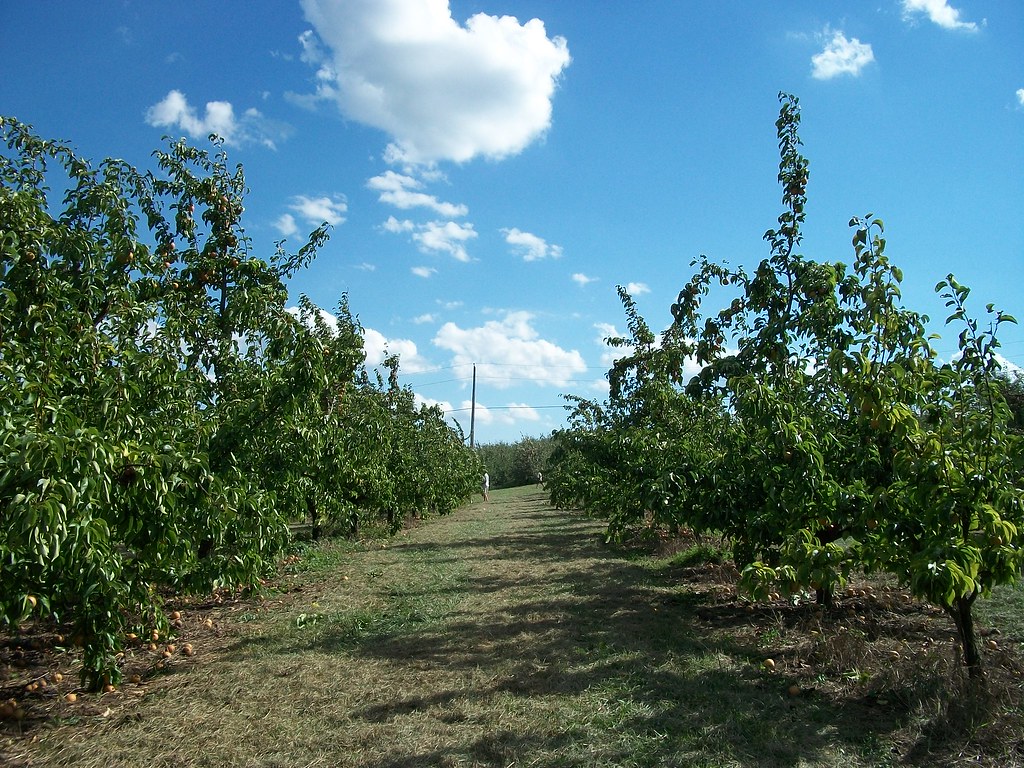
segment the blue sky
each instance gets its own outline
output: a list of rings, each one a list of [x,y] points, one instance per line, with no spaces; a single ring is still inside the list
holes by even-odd
[[[428,402],[439,402],[468,428],[471,368],[477,364],[477,441],[491,442],[547,433],[564,422],[562,393],[602,397],[610,352],[601,339],[625,329],[615,286],[628,286],[651,327],[661,330],[698,254],[750,267],[768,254],[762,236],[780,214],[775,128],[779,90],[797,94],[803,110],[802,136],[811,171],[803,253],[819,260],[851,261],[849,217],[873,212],[887,222],[888,256],[905,271],[905,300],[940,321],[945,315],[932,287],[950,271],[972,288],[973,309],[981,315],[987,302],[1024,317],[1024,5],[1004,0],[881,0],[877,2],[676,0],[266,0],[164,3],[91,1],[0,5],[0,112],[32,124],[43,136],[67,139],[87,158],[117,156],[144,167],[164,135],[187,136],[202,145],[211,130],[225,136],[232,161],[243,163],[251,190],[244,222],[258,256],[282,238],[295,247],[323,219],[334,224],[330,243],[290,287],[330,311],[344,292],[365,328],[369,361],[380,360],[384,347],[402,356],[403,380]],[[1002,335],[1006,359],[1024,367],[1024,331],[1009,327]],[[935,324],[940,352],[952,354],[957,332]]]

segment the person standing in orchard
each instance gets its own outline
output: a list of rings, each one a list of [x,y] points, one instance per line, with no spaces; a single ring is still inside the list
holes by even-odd
[[[488,492],[489,490],[489,474],[485,471],[483,478],[482,489],[483,497],[485,501],[489,500]]]

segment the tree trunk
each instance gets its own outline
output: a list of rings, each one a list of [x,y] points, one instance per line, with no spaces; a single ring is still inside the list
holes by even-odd
[[[832,585],[823,585],[816,588],[816,601],[817,605],[829,608],[834,607],[834,590]]]
[[[947,608],[956,626],[960,638],[964,659],[970,678],[979,678],[982,674],[982,659],[977,635],[975,630],[972,612],[973,605],[978,593],[975,592],[968,596],[957,598],[951,606]]]
[[[321,537],[322,533],[319,514],[315,498],[310,494],[307,498],[307,510],[311,519],[312,527],[311,536],[314,541],[318,541]]]

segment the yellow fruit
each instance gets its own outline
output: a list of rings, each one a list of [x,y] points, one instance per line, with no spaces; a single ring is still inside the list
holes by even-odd
[[[68,693],[64,696],[64,700],[69,703],[73,703],[77,701],[77,694],[73,693]]]
[[[63,680],[63,676],[61,672],[56,672],[53,674],[53,678],[54,682],[59,683]]]
[[[28,603],[33,610],[37,605],[38,602],[36,597],[32,595],[29,595],[25,598]]]
[[[115,691],[116,691],[116,687],[112,684],[106,684],[103,689],[105,693],[111,693]]]
[[[167,651],[172,654],[175,652],[176,648],[177,647],[173,644],[168,644],[166,647],[166,651]]]
[[[183,646],[182,651],[185,656],[192,656],[194,652],[193,646],[186,642]]]
[[[208,619],[204,622],[204,626],[208,629],[213,627],[213,623],[212,619]]]
[[[173,611],[169,617],[173,620],[180,620],[181,618],[181,613],[178,611]]]
[[[770,658],[763,661],[763,665],[766,669],[770,670],[774,670],[776,665],[775,661]]]

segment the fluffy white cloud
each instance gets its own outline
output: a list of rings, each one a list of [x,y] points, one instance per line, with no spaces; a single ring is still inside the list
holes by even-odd
[[[571,381],[575,374],[585,371],[586,365],[581,355],[575,350],[564,350],[553,342],[540,338],[532,323],[533,317],[529,312],[509,312],[502,320],[489,321],[480,327],[464,329],[452,322],[445,323],[438,331],[433,340],[436,346],[452,353],[452,365],[469,368],[476,363],[479,376],[487,378],[490,386],[501,388],[512,386],[515,381],[527,380],[542,385],[563,386]]]
[[[651,292],[651,288],[646,283],[638,282],[629,282],[625,287],[625,289],[630,295],[634,297],[646,294]]]
[[[503,426],[513,426],[521,422],[539,422],[541,417],[534,407],[524,404],[512,402],[504,406],[488,406],[478,401],[475,406],[475,427],[498,425]],[[425,400],[428,404],[439,404],[442,409],[461,425],[464,433],[468,435],[473,407],[472,400],[463,400],[457,408],[448,403]]]
[[[299,214],[304,221],[314,226],[326,222],[332,226],[336,226],[344,222],[347,211],[347,202],[343,196],[337,195],[330,197],[323,196],[317,197],[311,197],[300,195],[292,198],[289,208]]]
[[[415,324],[427,324],[435,322],[437,318],[434,314],[426,313],[413,318],[412,321]]]
[[[412,177],[387,170],[384,174],[370,178],[366,185],[369,189],[380,192],[379,201],[404,210],[417,207],[426,207],[445,217],[463,217],[469,212],[466,205],[439,201],[437,197],[419,191],[423,186],[422,182]]]
[[[583,273],[574,273],[571,277],[572,280],[581,286],[585,286],[592,282],[598,281],[598,278],[590,277]]]
[[[514,426],[522,422],[535,423],[541,421],[538,411],[531,406],[514,402],[504,406],[488,406],[478,401],[475,406],[475,414],[472,400],[464,400],[456,406],[449,401],[432,399],[415,392],[414,399],[417,405],[436,406],[440,407],[443,413],[453,421],[457,422],[466,436],[469,434],[471,418],[475,420],[475,427],[498,425],[503,426]]]
[[[1024,107],[1024,88],[1016,90],[1016,95],[1018,102],[1020,106]]]
[[[610,368],[615,361],[620,358],[629,353],[631,349],[620,347],[614,347],[608,344],[608,338],[619,338],[623,335],[614,325],[607,323],[597,323],[593,326],[598,332],[598,336],[596,342],[601,350],[600,362],[603,367]]]
[[[918,14],[925,14],[934,23],[946,29],[968,31],[977,31],[978,25],[973,22],[965,22],[960,20],[960,10],[950,6],[947,0],[903,0],[903,9],[905,18],[911,18]]]
[[[561,246],[547,243],[544,239],[531,233],[522,231],[516,228],[504,228],[500,230],[508,244],[527,262],[543,259],[547,257],[559,258],[564,254]]]
[[[470,258],[466,249],[466,243],[478,236],[471,223],[463,225],[452,221],[444,222],[433,221],[417,226],[417,230],[412,234],[413,239],[423,252],[447,253],[460,262],[469,262]]]
[[[285,237],[289,237],[293,235],[299,230],[294,217],[289,212],[281,215],[278,219],[273,222],[273,226],[278,229],[281,234]]]
[[[179,90],[170,90],[165,98],[147,110],[145,120],[151,127],[178,128],[194,139],[204,139],[212,133],[219,135],[230,147],[258,143],[272,149],[276,148],[276,142],[287,138],[291,131],[289,126],[266,119],[257,109],[249,109],[236,117],[232,103],[224,101],[211,101],[206,103],[204,115],[200,117],[196,109],[188,103],[186,96]]]
[[[327,326],[333,334],[337,334],[338,326],[337,316],[321,308],[317,308],[317,312],[322,320]],[[304,312],[302,308],[295,306],[286,308],[286,311],[299,320],[306,320],[309,326],[312,327],[313,323],[307,319],[309,318],[304,316]]]
[[[390,215],[387,220],[381,225],[385,231],[396,234],[413,231],[416,225],[410,220],[400,220]]]
[[[417,224],[410,220],[399,220],[392,215],[380,226],[384,231],[395,234],[410,233],[413,240],[423,253],[442,253],[450,255],[458,261],[469,262],[471,259],[466,249],[466,243],[479,236],[472,223],[462,224],[451,221],[445,222],[433,221],[422,224]]]
[[[437,273],[435,268],[424,266],[419,266],[411,268],[412,274],[422,278],[428,278]]]
[[[314,197],[299,195],[292,198],[288,206],[290,210],[299,216],[303,222],[311,227],[317,227],[324,222],[334,226],[344,223],[347,210],[347,202],[342,195]],[[299,229],[295,216],[290,213],[285,213],[272,223],[284,237],[289,237],[297,233]]]
[[[843,74],[859,75],[863,68],[874,61],[874,54],[870,44],[861,43],[857,38],[847,39],[841,31],[834,31],[821,52],[812,56],[812,76],[817,79],[830,79]]]
[[[371,328],[363,328],[364,350],[366,354],[366,365],[371,367],[379,365],[390,355],[399,355],[401,370],[410,373],[420,372],[431,367],[428,361],[420,355],[416,344],[412,340],[404,339],[389,339],[381,333]]]
[[[345,117],[384,130],[394,139],[387,154],[392,162],[427,163],[443,160],[466,161],[478,156],[501,158],[518,153],[550,128],[553,95],[560,75],[571,60],[565,39],[560,37],[548,38],[544,23],[536,18],[522,24],[515,17],[475,14],[462,25],[452,17],[448,0],[302,0],[303,11],[328,51],[322,51],[308,39],[302,40],[303,55],[318,66],[317,97],[336,101]]]

